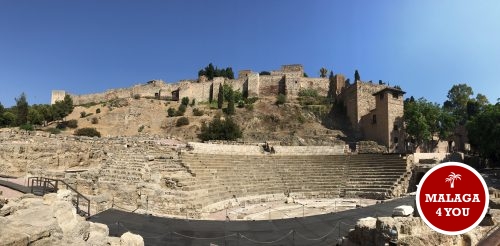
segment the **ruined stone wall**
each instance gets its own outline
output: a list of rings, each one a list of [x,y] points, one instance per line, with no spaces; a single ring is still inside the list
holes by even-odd
[[[279,94],[280,90],[280,84],[284,85],[285,81],[284,77],[280,75],[261,75],[263,76],[259,76],[259,82],[260,86],[259,91],[259,95],[264,96],[275,96]]]
[[[243,79],[247,77],[251,74],[252,74],[252,71],[250,70],[241,70],[239,71],[238,72],[238,79]]]
[[[408,246],[422,246],[433,245],[452,246],[475,245],[493,228],[493,225],[481,225],[466,233],[453,236],[442,234],[433,230],[425,224],[420,217],[379,217],[375,218],[371,217],[361,218],[356,224],[354,230],[349,231],[347,238],[342,245],[356,245],[360,246],[383,245],[388,245],[387,237],[389,228],[395,227],[398,233],[398,238],[397,245]],[[494,215],[499,212],[493,211]]]
[[[356,85],[353,85],[346,87],[341,95],[342,101],[343,101],[346,108],[346,113],[349,120],[353,129],[358,129],[358,110],[357,97],[358,93]]]
[[[341,93],[345,86],[345,76],[341,74],[338,74],[334,76],[332,87],[332,90],[335,95],[339,95]]]
[[[64,100],[64,98],[66,94],[67,93],[63,90],[53,90],[51,96],[51,104],[55,104],[56,101],[60,101]]]
[[[213,154],[236,155],[255,155],[264,154],[262,147],[256,144],[254,145],[240,145],[218,144],[207,144],[203,143],[189,142],[188,145],[193,149],[192,152],[202,154]]]
[[[97,167],[106,156],[106,152],[110,147],[108,144],[88,138],[87,139],[71,136],[62,136],[54,135],[44,132],[26,132],[7,129],[3,129],[0,133],[0,173],[17,176],[18,175],[35,175],[48,170],[59,170],[63,171],[67,169]]]
[[[322,95],[327,95],[329,88],[329,81],[325,78],[307,78],[303,77],[304,70],[302,65],[283,65],[280,70],[272,71],[270,75],[265,75],[261,76],[257,73],[254,73],[250,70],[241,70],[237,79],[232,80],[220,77],[208,82],[206,77],[202,76],[197,80],[182,80],[175,83],[168,83],[158,80],[151,81],[146,84],[140,84],[128,88],[112,89],[105,92],[81,95],[71,95],[75,105],[80,105],[90,103],[98,103],[120,98],[130,98],[137,94],[141,97],[154,97],[158,95],[164,98],[172,96],[172,92],[179,89],[179,98],[187,97],[196,99],[198,101],[208,101],[211,89],[215,99],[218,91],[219,85],[225,83],[231,84],[235,90],[248,91],[249,97],[260,96],[275,96],[281,93],[287,93],[291,96],[296,96],[301,88],[309,88],[316,89]],[[64,91],[60,91],[58,95],[54,94],[52,101],[63,98]],[[340,88],[343,82],[340,82],[335,85]],[[344,76],[338,76],[339,80]]]
[[[357,111],[358,111],[356,121],[357,119],[358,123],[361,117],[362,116],[367,114],[376,107],[376,102],[375,98],[373,94],[387,87],[388,86],[369,83],[362,82],[358,82],[354,85],[357,87],[357,105],[358,103]]]
[[[259,155],[270,154],[264,151],[263,144],[245,145],[217,144],[211,144],[191,142],[188,145],[193,148],[192,153],[211,154],[215,153],[223,155]],[[344,144],[339,144],[332,146],[272,146],[275,151],[273,155],[289,156],[300,155],[344,155]]]
[[[338,144],[340,145],[328,146],[274,146],[275,151],[275,155],[289,156],[300,155],[344,155],[344,144]]]
[[[191,100],[195,98],[196,102],[208,101],[212,84],[211,82],[196,83],[192,83],[186,82],[186,83],[178,87],[180,88],[179,93],[180,98],[187,97]]]
[[[230,79],[226,79],[225,83],[229,84],[233,89],[235,91],[239,90],[241,93],[248,88],[245,88],[246,80],[248,79],[244,78],[239,78],[237,79],[232,80]]]
[[[372,96],[376,102],[376,108],[371,110],[370,113],[362,116],[359,124],[363,134],[366,139],[377,141],[378,143],[382,144],[388,148],[389,152],[404,152],[404,133],[402,129],[403,123],[403,102],[402,95],[398,93],[394,93],[390,91],[385,91],[374,96]]]
[[[388,143],[389,141],[389,147],[391,152],[404,152],[405,148],[405,135],[403,129],[404,104],[402,94],[387,93],[388,102],[387,111],[387,128],[389,132]]]
[[[300,80],[301,87],[307,89],[313,89],[317,91],[320,96],[327,96],[329,88],[329,79],[327,78],[311,78],[301,77]]]
[[[369,83],[359,81],[354,84],[347,87],[345,89],[341,96],[343,100],[346,107],[348,117],[354,129],[359,129],[361,117],[370,113],[374,109],[376,108],[376,102],[373,93],[377,92],[387,87],[388,86]]]
[[[154,81],[147,84],[142,84],[127,88],[114,89],[108,90],[102,93],[87,94],[83,95],[71,95],[74,105],[80,105],[95,102],[103,102],[119,98],[130,98],[137,94],[142,97],[154,97],[156,93],[160,93],[163,96],[171,96],[171,92],[176,85],[166,83],[162,81]]]
[[[260,75],[257,73],[253,73],[248,75],[247,83],[248,95],[250,97],[259,97],[260,93]]]

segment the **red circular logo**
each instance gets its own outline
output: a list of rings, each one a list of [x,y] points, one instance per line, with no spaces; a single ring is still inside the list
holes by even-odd
[[[489,199],[489,195],[487,186],[481,175],[474,169],[466,164],[455,162],[447,162],[436,166],[429,170],[423,177],[417,189],[416,198],[416,205],[421,217],[427,225],[436,231],[448,235],[456,235],[468,232],[478,225],[484,217],[488,209]]]

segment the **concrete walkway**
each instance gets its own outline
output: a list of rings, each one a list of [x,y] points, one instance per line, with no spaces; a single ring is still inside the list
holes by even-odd
[[[110,230],[110,235],[119,236],[128,231],[141,235],[147,245],[259,245],[263,244],[272,245],[336,245],[339,235],[345,236],[354,226],[358,219],[366,217],[391,216],[393,208],[400,205],[413,205],[414,197],[405,197],[370,206],[345,211],[314,216],[287,219],[252,221],[218,221],[178,219],[158,217],[138,214],[112,209],[107,210],[90,217],[90,221],[107,224]]]
[[[0,179],[0,186],[3,186],[11,189],[14,190],[24,193],[30,193],[31,189],[29,187],[25,186],[12,182],[6,180]]]

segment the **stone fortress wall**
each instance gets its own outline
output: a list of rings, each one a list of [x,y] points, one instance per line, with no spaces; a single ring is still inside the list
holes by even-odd
[[[239,71],[237,79],[230,79],[219,77],[209,80],[203,76],[195,80],[182,80],[175,83],[169,83],[159,80],[150,81],[145,84],[136,85],[129,88],[114,89],[101,93],[81,95],[71,95],[75,105],[104,102],[120,98],[131,98],[137,96],[178,100],[184,97],[188,97],[199,102],[208,101],[211,95],[213,100],[217,100],[219,87],[225,84],[231,85],[233,89],[248,93],[248,97],[270,96],[276,96],[280,93],[292,98],[297,96],[302,89],[314,89],[322,96],[326,96],[344,103],[351,126],[358,134],[359,139],[373,140],[385,146],[392,152],[404,152],[404,133],[393,131],[394,123],[403,116],[403,99],[402,95],[404,92],[400,91],[401,95],[393,100],[377,103],[375,94],[390,86],[357,81],[352,84],[347,84],[344,76],[340,74],[334,75],[333,79],[325,78],[314,78],[304,77],[304,70],[302,65],[294,65],[283,65],[280,70],[271,71],[269,75],[260,75],[249,70]],[[65,91],[52,91],[52,103],[65,97]],[[376,124],[370,120],[374,114],[378,116]]]
[[[169,83],[159,80],[150,81],[145,84],[139,84],[128,88],[112,89],[102,93],[87,94],[83,95],[70,94],[75,105],[80,105],[90,103],[107,101],[119,98],[130,98],[136,95],[143,97],[171,97],[173,92],[178,90],[179,94],[179,99],[185,97],[193,98],[199,101],[208,101],[211,91],[216,101],[218,89],[220,85],[226,83],[232,86],[234,90],[247,91],[250,97],[262,95],[267,96],[276,95],[280,93],[292,96],[296,96],[300,90],[310,88],[317,89],[320,94],[326,96],[329,86],[329,82],[328,78],[309,78],[303,77],[303,69],[302,65],[283,65],[281,70],[272,71],[270,75],[260,75],[249,70],[243,70],[238,73],[238,78],[234,79],[229,79],[221,77],[217,77],[210,81],[205,78],[200,78],[197,80],[182,80],[175,83]],[[61,90],[52,91],[51,103],[63,99],[66,92]]]

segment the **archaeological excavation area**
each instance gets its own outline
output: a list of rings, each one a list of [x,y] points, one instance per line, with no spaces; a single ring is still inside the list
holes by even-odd
[[[371,151],[357,145],[358,152],[350,153],[345,146],[281,146],[268,143],[184,143],[172,138],[148,137],[131,137],[97,138],[53,135],[43,132],[21,132],[5,130],[0,133],[0,156],[2,180],[35,187],[34,193],[40,192],[37,188],[45,186],[47,192],[55,191],[52,185],[69,194],[78,214],[87,217],[88,221],[106,224],[109,230],[104,233],[106,240],[119,240],[108,236],[120,236],[127,232],[140,234],[147,245],[208,245],[253,245],[262,243],[279,242],[285,245],[332,245],[347,236],[360,246],[363,241],[384,241],[376,235],[385,235],[383,223],[399,228],[402,239],[412,243],[407,245],[425,245],[426,237],[441,237],[428,229],[419,218],[390,218],[393,208],[400,205],[413,205],[415,198],[407,194],[426,170],[426,165],[417,165],[413,162],[427,162],[432,158],[424,155],[404,156],[398,154],[362,153]],[[460,238],[444,237],[445,245],[456,245],[448,242],[476,242],[492,228],[488,225]],[[23,199],[32,199],[27,197],[12,204],[26,204]],[[7,205],[0,212],[5,213]]]
[[[360,198],[383,200],[404,194],[411,173],[405,159],[399,155],[387,154],[365,154],[345,153],[344,146],[273,146],[273,152],[266,151],[265,144],[222,144],[182,143],[172,139],[130,137],[126,138],[94,138],[50,135],[43,133],[22,134],[2,132],[1,156],[2,174],[17,177],[43,177],[62,180],[90,200],[90,215],[112,208],[156,215],[189,218],[208,218],[212,213],[232,211],[242,207],[250,208],[256,204],[292,204],[303,210],[313,206],[307,199],[316,199],[316,205],[331,203],[332,207],[352,207],[371,203]],[[244,219],[245,213],[233,214],[231,219]],[[299,215],[307,212],[295,211]],[[343,197],[346,201],[336,200]]]

